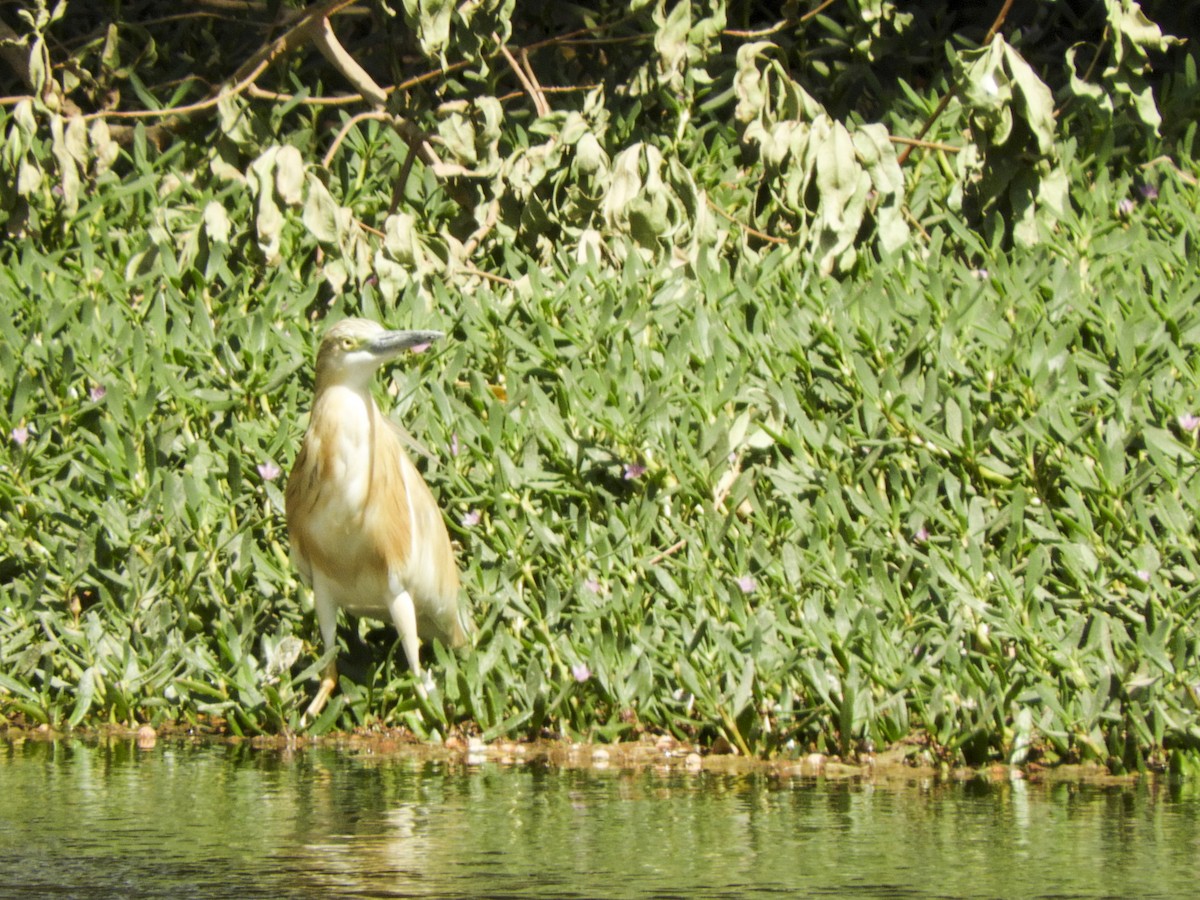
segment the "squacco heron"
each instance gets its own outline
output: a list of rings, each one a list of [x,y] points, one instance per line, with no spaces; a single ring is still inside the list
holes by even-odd
[[[338,608],[356,615],[392,619],[423,698],[431,685],[419,662],[420,639],[435,638],[454,648],[466,640],[465,610],[460,607],[459,575],[442,515],[433,495],[402,446],[403,432],[385,418],[371,394],[371,381],[376,370],[405,351],[443,337],[437,331],[389,331],[374,322],[349,317],[330,328],[321,341],[316,361],[315,396],[304,441],[286,486],[286,513],[291,551],[302,578],[311,586],[325,651],[335,649]],[[306,724],[321,712],[337,684],[336,655],[324,671],[320,687],[302,720]]]

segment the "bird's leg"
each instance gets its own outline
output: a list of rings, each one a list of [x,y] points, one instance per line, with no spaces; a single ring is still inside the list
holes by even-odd
[[[399,634],[411,669],[418,679],[418,691],[422,699],[427,699],[428,689],[419,660],[419,643],[414,602],[408,591],[402,590],[390,601],[389,606],[395,626]]]
[[[319,689],[316,695],[301,718],[300,727],[305,728],[321,713],[336,687],[338,682],[336,659],[330,661],[323,672]]]
[[[301,718],[300,727],[305,729],[321,713],[336,687],[338,682],[336,659],[337,606],[332,600],[329,592],[323,588],[314,572],[314,604],[316,608],[324,648],[327,653],[332,651],[334,655],[323,672],[319,690]]]

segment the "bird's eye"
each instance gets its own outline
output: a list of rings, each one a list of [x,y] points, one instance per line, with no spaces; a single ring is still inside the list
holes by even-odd
[[[354,346],[354,341],[350,338],[343,338],[341,343],[343,350],[348,351],[352,350]]]

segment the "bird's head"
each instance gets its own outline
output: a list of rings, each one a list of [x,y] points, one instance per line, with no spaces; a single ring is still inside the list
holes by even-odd
[[[334,384],[347,384],[365,388],[375,371],[382,365],[407,350],[427,344],[443,337],[443,333],[438,331],[390,331],[373,321],[357,318],[347,318],[337,323],[325,333],[319,348],[316,367],[317,388]]]

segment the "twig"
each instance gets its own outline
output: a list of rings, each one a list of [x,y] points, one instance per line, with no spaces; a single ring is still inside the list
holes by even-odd
[[[266,11],[267,4],[253,0],[199,0],[196,5],[205,6],[225,12],[252,13],[261,13]]]
[[[539,117],[546,115],[549,111],[549,106],[544,96],[540,92],[504,43],[500,41],[499,36],[493,32],[492,36],[499,46],[499,51],[532,100]]]
[[[107,119],[136,119],[169,117],[176,118],[211,109],[228,97],[242,93],[271,63],[263,59],[241,79],[238,83],[211,96],[205,100],[183,106],[159,110],[132,110],[89,113],[82,116],[83,121],[89,121],[100,118]]]
[[[1089,82],[1103,52],[1105,45],[1108,41],[1110,36],[1110,31],[1108,26],[1106,25],[1102,34],[1101,38],[1096,47],[1091,60],[1081,80],[1085,82]],[[1069,96],[1064,100],[1063,104],[1054,111],[1055,118],[1061,117],[1069,107],[1073,98]]]
[[[407,180],[417,155],[417,149],[409,143],[408,150],[394,183],[388,209],[388,216],[395,214],[406,191]]]
[[[307,106],[332,106],[347,105],[361,102],[363,98],[358,94],[340,94],[326,97],[305,97],[298,101]],[[256,99],[285,103],[296,101],[299,95],[283,93],[269,90],[260,87],[256,84],[251,84],[246,91],[247,95]]]
[[[382,89],[387,95],[397,92],[404,92],[427,81],[435,79],[466,67],[468,62],[461,61],[442,68],[434,69],[400,83]],[[307,105],[344,105],[362,101],[360,94],[347,94],[330,97],[309,97],[299,101]],[[269,91],[253,85],[246,92],[252,96],[280,102],[291,102],[297,100],[298,95]]]
[[[903,207],[903,212],[906,219],[912,226],[918,230],[928,244],[932,240],[929,233],[922,224],[912,213],[907,207]]]
[[[1110,39],[1110,28],[1106,25],[1100,41],[1097,45],[1095,52],[1083,76],[1083,81],[1090,81],[1095,68],[1098,64],[1100,58],[1105,44]]]
[[[741,30],[727,29],[722,31],[723,35],[727,36],[751,39],[770,36],[784,29],[789,25],[797,23],[804,23],[817,16],[838,0],[826,0],[817,7],[809,11],[798,18],[786,18],[767,28],[756,30]]]
[[[587,84],[560,86],[546,86],[538,85],[538,89],[544,94],[576,93],[590,91],[600,86],[595,83],[587,83]],[[499,102],[503,103],[519,97],[526,96],[524,90],[515,90],[506,94],[500,95],[496,98]]]
[[[1164,155],[1155,158],[1142,164],[1140,168],[1144,170],[1154,167],[1164,165],[1170,168],[1182,181],[1191,186],[1196,186],[1198,182],[1196,178],[1180,168],[1176,164],[1170,157]]]
[[[1014,0],[1005,0],[1004,4],[989,30],[983,41],[983,45],[988,45],[998,33],[1010,10],[1013,4]]]
[[[392,117],[383,111],[373,110],[354,115],[346,121],[339,131],[330,147],[322,159],[322,166],[327,169],[330,165],[334,156],[351,129],[360,122],[366,120],[390,121]]]
[[[917,147],[953,153],[957,153],[962,151],[962,147],[936,142],[917,139],[894,135],[889,135],[889,140],[894,143],[904,144],[910,147]]]
[[[745,30],[726,29],[721,32],[725,36],[749,39],[753,39],[767,37],[780,31],[795,21],[789,18],[781,20],[769,27],[757,30]]]
[[[654,566],[681,550],[687,543],[686,539],[681,539],[666,549],[660,552],[646,562],[647,567]]]
[[[383,231],[367,224],[361,220],[355,219],[356,224],[365,231],[381,239],[385,239],[387,234]]]
[[[536,93],[535,102],[539,109],[539,115],[548,115],[551,109],[544,92],[530,63],[528,49],[522,48],[520,52],[520,61],[526,73],[529,80],[532,84]]]
[[[498,220],[499,212],[499,202],[494,200],[489,206],[487,215],[484,221],[472,234],[464,244],[464,257],[471,257],[482,241],[495,225]]]
[[[706,197],[709,206],[719,214],[740,227],[749,234],[762,240],[779,245],[788,245],[788,241],[759,231],[735,218],[735,217],[718,206],[711,198]]]
[[[799,21],[805,22],[813,18],[818,15],[827,8],[833,4],[837,0],[826,0],[821,5],[801,16]]]
[[[552,41],[546,40],[530,45],[526,49],[532,52],[552,43],[573,47],[578,46],[593,46],[604,45],[608,46],[620,44],[639,43],[652,40],[652,36],[645,34],[635,34],[619,37],[575,37],[568,35]]]
[[[462,265],[458,269],[465,273],[506,285],[510,287],[515,286],[515,281],[507,277],[481,270],[472,266]]]
[[[725,501],[731,491],[733,486],[741,472],[742,452],[738,450],[730,461],[730,467],[720,479],[714,490],[713,503],[714,511],[719,512],[723,510]]]
[[[611,23],[586,26],[563,35],[556,35],[528,45],[524,48],[527,52],[535,52],[549,46],[554,46],[565,44],[583,43],[582,36],[594,34],[608,28],[615,27],[635,18],[633,14]],[[647,35],[635,35],[628,38],[595,39],[591,42],[618,43],[632,41],[647,40]]]

